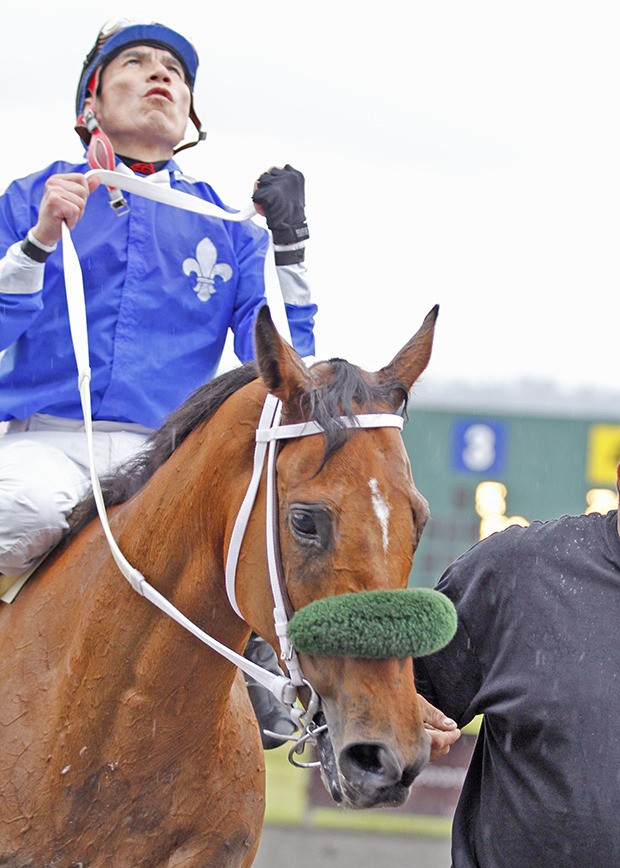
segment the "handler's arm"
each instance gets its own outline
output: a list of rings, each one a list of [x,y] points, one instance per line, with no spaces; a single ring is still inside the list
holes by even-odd
[[[439,757],[448,754],[451,747],[462,735],[455,721],[447,717],[438,709],[426,700],[423,696],[419,696],[425,728],[431,738],[431,744],[430,763]]]

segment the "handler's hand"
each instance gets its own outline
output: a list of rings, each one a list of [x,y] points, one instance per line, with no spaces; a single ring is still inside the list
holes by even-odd
[[[424,697],[419,696],[425,728],[431,737],[431,747],[430,762],[449,753],[451,746],[461,737],[461,732],[458,728],[456,722],[447,717],[438,709],[431,705]]]
[[[43,244],[52,246],[60,240],[62,232],[61,226],[64,220],[72,230],[83,214],[89,194],[100,184],[98,177],[92,176],[87,179],[82,173],[54,174],[46,181],[45,190],[41,203],[37,222],[32,231],[35,238]]]
[[[273,167],[259,177],[254,186],[253,199],[257,212],[266,218],[267,224],[272,233],[275,244],[285,245],[307,240],[309,236],[305,215],[305,180],[303,174],[287,164],[283,168]]]

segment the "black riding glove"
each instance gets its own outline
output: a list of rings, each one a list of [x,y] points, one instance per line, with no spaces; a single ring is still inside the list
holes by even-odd
[[[274,244],[285,245],[306,240],[309,236],[305,215],[304,175],[288,164],[282,169],[274,168],[262,174],[258,180],[258,187],[252,198],[255,203],[261,206],[265,213],[267,224],[272,233]]]

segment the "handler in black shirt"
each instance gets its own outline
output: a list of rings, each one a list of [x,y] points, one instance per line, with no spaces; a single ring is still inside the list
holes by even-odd
[[[454,868],[609,868],[620,865],[620,530],[617,510],[604,515],[591,514],[509,528],[478,543],[451,565],[436,586],[456,604],[459,626],[454,640],[438,653],[415,661],[416,682],[423,696],[462,726],[481,713],[485,716],[456,811],[453,828],[452,856]]]

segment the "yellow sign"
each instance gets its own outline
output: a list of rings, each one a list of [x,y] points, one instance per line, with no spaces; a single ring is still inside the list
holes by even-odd
[[[615,487],[617,476],[617,467],[620,462],[620,425],[595,424],[589,428],[587,464],[586,470],[588,481],[595,484],[608,485]]]

